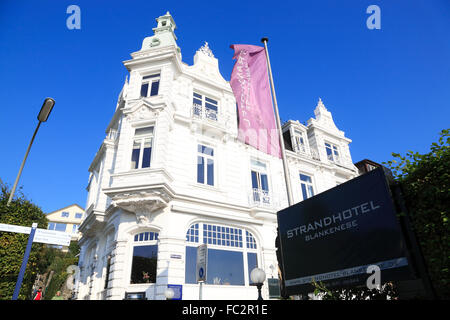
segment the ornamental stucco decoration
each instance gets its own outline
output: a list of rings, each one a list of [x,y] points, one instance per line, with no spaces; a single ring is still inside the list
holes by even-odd
[[[150,42],[150,47],[155,47],[159,45],[160,45],[161,41],[157,38],[153,38],[151,44]]]
[[[158,210],[166,207],[169,201],[169,197],[164,193],[160,191],[146,191],[131,193],[126,193],[117,195],[112,198],[112,202],[113,206],[118,207],[127,211],[135,213],[137,222],[138,224],[143,225],[150,223],[156,215]]]
[[[205,41],[205,44],[197,51],[199,51],[210,57],[214,58],[214,56],[210,48],[209,47],[208,42]]]

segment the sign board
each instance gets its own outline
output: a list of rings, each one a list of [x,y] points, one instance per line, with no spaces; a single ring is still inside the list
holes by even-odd
[[[70,245],[71,238],[71,234],[65,232],[59,231],[49,230],[37,228],[34,237],[33,242],[57,245],[68,246]],[[30,234],[31,230],[31,227],[27,227],[14,225],[4,224],[0,224],[0,231]]]
[[[34,242],[35,242],[50,244],[66,246],[69,246],[71,241],[71,234],[65,232],[59,231],[40,229],[38,228],[35,235]]]
[[[203,244],[197,247],[196,275],[196,278],[197,282],[206,282],[207,276],[207,244]]]
[[[364,285],[371,274],[366,273],[369,265],[378,265],[381,270],[381,282],[411,278],[407,257],[407,252],[386,177],[382,167],[381,167],[278,212],[277,216],[286,291],[290,295],[313,292],[312,280],[323,282],[329,289],[351,285]]]
[[[182,285],[180,285],[168,284],[167,287],[172,289],[174,293],[174,295],[171,300],[182,300]]]
[[[268,281],[269,297],[270,299],[275,298],[281,298],[280,286],[280,282],[279,279],[275,278],[269,278]]]

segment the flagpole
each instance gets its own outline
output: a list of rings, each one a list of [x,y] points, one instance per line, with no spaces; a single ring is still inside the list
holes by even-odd
[[[292,189],[289,177],[289,172],[288,165],[285,152],[285,148],[284,143],[280,120],[278,107],[276,97],[272,73],[269,56],[268,50],[267,46],[268,38],[262,38],[261,40],[264,44],[266,54],[269,76],[274,104],[276,119],[277,129],[279,133],[279,138],[281,150],[283,166],[284,170],[285,181],[287,192],[289,206],[294,205],[293,200]]]

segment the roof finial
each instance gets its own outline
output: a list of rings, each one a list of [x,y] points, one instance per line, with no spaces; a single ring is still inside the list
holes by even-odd
[[[210,57],[214,57],[214,56],[210,48],[209,47],[208,42],[205,41],[204,45],[197,51],[199,51],[205,54]]]
[[[321,108],[325,108],[326,109],[323,103],[321,98],[319,96],[319,100],[316,107]]]

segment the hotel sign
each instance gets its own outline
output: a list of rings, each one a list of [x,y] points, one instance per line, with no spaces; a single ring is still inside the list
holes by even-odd
[[[329,288],[365,284],[369,274],[365,273],[369,265],[378,265],[381,270],[381,282],[411,278],[403,235],[396,217],[396,212],[386,177],[382,167],[370,172],[278,212],[278,224],[285,284],[288,295],[313,292],[312,280],[321,281]]]

